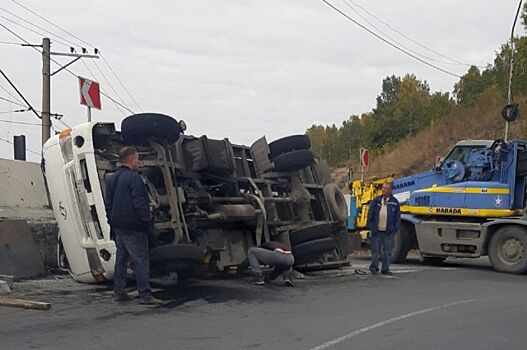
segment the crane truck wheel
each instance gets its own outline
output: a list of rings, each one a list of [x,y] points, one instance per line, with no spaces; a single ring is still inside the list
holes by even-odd
[[[527,270],[527,230],[522,227],[509,225],[510,226],[504,226],[498,229],[491,238],[488,249],[489,260],[496,271],[501,272],[515,274],[524,274]]]
[[[393,244],[391,252],[391,263],[405,263],[407,255],[410,248],[410,238],[412,233],[413,227],[410,223],[401,223],[399,231],[395,233],[394,238]]]
[[[323,191],[328,202],[330,211],[334,218],[344,222],[348,219],[348,209],[346,201],[343,194],[339,189],[337,185],[331,183],[324,187]]]

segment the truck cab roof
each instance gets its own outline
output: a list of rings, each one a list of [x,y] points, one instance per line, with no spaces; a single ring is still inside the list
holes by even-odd
[[[494,142],[494,140],[460,140],[462,141],[458,141],[455,146],[473,146],[490,147]]]

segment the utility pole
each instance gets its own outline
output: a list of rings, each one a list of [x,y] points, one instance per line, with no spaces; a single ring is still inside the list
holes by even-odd
[[[42,146],[50,138],[50,134],[51,122],[50,118],[51,110],[51,88],[50,51],[50,38],[43,38],[42,45],[43,50],[42,53],[42,119]]]
[[[42,146],[50,138],[51,120],[51,77],[58,73],[77,61],[82,58],[93,58],[98,59],[97,53],[99,49],[95,49],[95,55],[88,54],[86,49],[82,47],[82,54],[75,53],[75,49],[71,46],[70,53],[51,52],[51,43],[49,38],[43,38],[42,43],[42,112],[41,116],[42,122]],[[74,59],[68,63],[62,66],[57,70],[51,74],[51,55],[56,56],[74,57]],[[40,46],[38,45],[28,45],[21,45],[23,46]],[[54,114],[52,115],[56,116],[58,115]]]

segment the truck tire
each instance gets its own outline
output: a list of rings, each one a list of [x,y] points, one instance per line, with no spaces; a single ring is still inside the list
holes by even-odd
[[[329,237],[327,238],[323,238],[310,241],[303,243],[293,247],[293,254],[295,258],[301,259],[302,257],[331,250],[337,247],[337,241],[334,239]]]
[[[269,144],[269,158],[271,161],[278,156],[284,153],[290,152],[295,150],[299,150],[310,149],[311,145],[309,137],[306,135],[293,135],[291,136],[285,137],[274,141]]]
[[[334,218],[338,219],[340,221],[345,222],[348,217],[348,209],[346,201],[343,194],[339,189],[338,186],[333,183],[330,183],[324,187],[323,191],[329,205],[329,208]]]
[[[410,247],[410,238],[412,234],[414,229],[412,225],[408,223],[401,223],[400,230],[394,234],[394,240],[391,252],[391,263],[404,263],[408,254]]]
[[[285,153],[278,156],[273,160],[275,170],[279,172],[286,172],[297,171],[307,167],[314,164],[314,155],[311,150],[297,150]]]
[[[524,274],[527,270],[527,231],[523,228],[519,226],[508,225],[500,228],[494,233],[490,240],[488,251],[489,260],[496,271],[501,272],[515,274]]]
[[[202,262],[205,254],[205,250],[195,245],[187,244],[167,244],[169,245],[164,245],[153,248],[150,251],[150,259],[151,263],[155,264],[162,263],[166,263],[172,261],[182,260],[186,260],[194,262]]]
[[[121,133],[125,144],[132,145],[141,145],[150,139],[164,141],[171,143],[176,142],[183,131],[178,121],[171,117],[163,114],[151,113],[142,113],[132,115],[124,119],[121,124]]]
[[[306,242],[322,238],[327,238],[333,230],[333,224],[325,223],[320,224],[316,224],[298,229],[290,232],[289,234],[291,246],[294,247]]]

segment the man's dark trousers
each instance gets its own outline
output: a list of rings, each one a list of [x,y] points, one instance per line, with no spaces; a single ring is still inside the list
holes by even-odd
[[[378,272],[379,256],[380,251],[382,246],[382,265],[381,272],[384,273],[389,271],[390,257],[391,251],[393,244],[394,238],[394,234],[388,234],[383,231],[379,231],[375,232],[372,232],[370,240],[371,242],[371,260],[370,271],[375,273]]]
[[[149,265],[148,242],[148,237],[146,232],[123,229],[115,229],[117,251],[115,267],[114,284],[114,294],[117,296],[125,295],[126,277],[128,258],[130,257],[134,265],[138,292],[141,300],[148,300],[152,295],[149,283],[149,276],[150,272]]]

